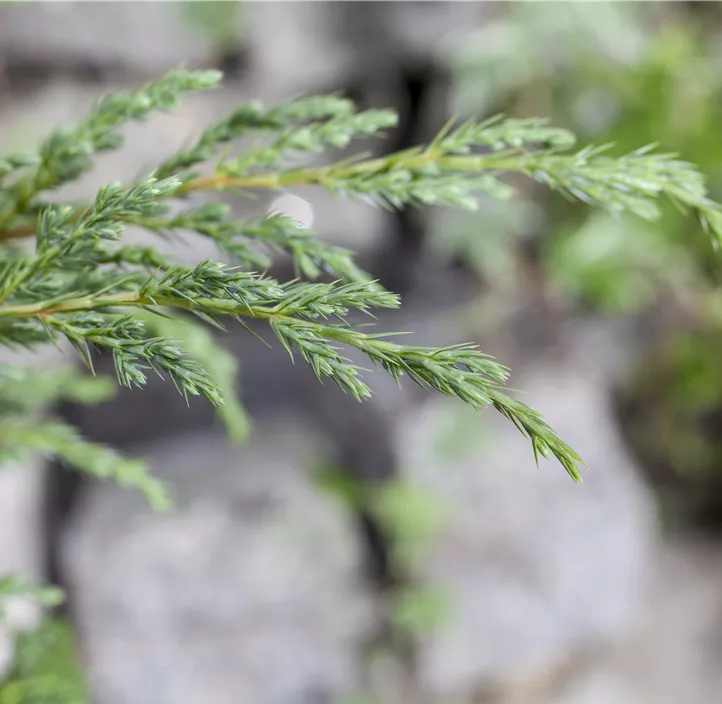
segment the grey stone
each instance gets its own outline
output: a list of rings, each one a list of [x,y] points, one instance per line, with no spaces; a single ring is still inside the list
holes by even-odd
[[[632,680],[617,663],[603,663],[582,668],[577,672],[553,695],[542,700],[544,704],[637,704],[641,701],[657,701],[638,698],[638,693]],[[534,704],[528,700],[523,704]]]
[[[354,69],[354,55],[351,49],[335,29],[335,16],[338,11],[333,4],[322,2],[308,2],[301,4],[290,2],[275,3],[257,3],[249,5],[246,18],[248,34],[253,55],[251,72],[248,79],[255,92],[275,101],[315,92],[347,88],[344,84]]]
[[[406,2],[402,3],[378,3],[371,5],[363,3],[349,4],[349,10],[344,6],[339,7],[341,32],[357,45],[358,50],[372,60],[390,60],[408,65],[417,63],[426,64],[433,60],[439,61],[443,47],[463,30],[467,31],[484,19],[487,11],[483,3]]]
[[[654,587],[644,614],[643,628],[619,654],[618,659],[625,671],[631,674],[639,694],[637,702],[659,704],[704,704],[717,701],[722,690],[722,676],[719,665],[722,654],[722,554],[718,540],[703,540],[698,536],[677,536],[666,542],[652,573]]]
[[[156,475],[171,480],[178,507],[167,515],[153,515],[129,493],[111,486],[98,487],[88,494],[65,537],[63,555],[70,579],[76,617],[94,696],[101,704],[167,704],[178,702],[304,704],[356,692],[361,682],[363,648],[379,623],[374,600],[363,579],[361,545],[350,515],[339,502],[315,489],[306,473],[320,458],[318,443],[302,427],[277,425],[272,429],[258,430],[250,444],[231,449],[217,436],[185,437],[147,451]]]
[[[84,62],[93,62],[101,68],[120,68],[138,74],[148,76],[171,69],[183,63],[193,64],[207,62],[213,53],[210,36],[195,28],[182,16],[182,10],[177,3],[151,3],[141,7],[132,4],[116,3],[89,4],[78,2],[42,3],[35,5],[19,5],[7,4],[0,8],[0,44],[5,55],[12,55],[14,59],[29,60],[35,63],[43,62],[49,66],[64,62],[74,65]]]

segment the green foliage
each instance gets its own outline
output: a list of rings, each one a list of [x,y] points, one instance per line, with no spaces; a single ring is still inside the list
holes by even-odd
[[[15,598],[29,598],[46,607],[52,607],[60,605],[64,600],[64,596],[61,590],[52,586],[38,586],[30,583],[28,579],[20,575],[7,575],[0,579],[0,622],[4,622],[7,615],[8,602]]]
[[[719,325],[692,331],[679,331],[651,354],[638,366],[632,383],[625,393],[624,400],[629,406],[626,413],[629,417],[626,431],[630,436],[633,444],[657,474],[664,472],[668,475],[664,480],[691,486],[700,481],[719,482],[722,445],[716,428],[722,403],[722,371],[719,364],[722,335]]]
[[[97,103],[86,118],[73,127],[58,130],[42,143],[37,156],[20,159],[16,156],[7,161],[16,168],[28,165],[22,177],[0,192],[0,226],[8,224],[20,214],[37,214],[37,209],[29,207],[33,198],[40,192],[57,187],[63,183],[77,178],[92,166],[92,154],[122,147],[124,141],[118,129],[131,120],[145,120],[152,111],[167,111],[177,106],[180,95],[185,92],[216,86],[221,74],[214,71],[190,72],[180,70],[170,73],[165,77],[132,93],[115,93],[107,96]]]
[[[597,3],[585,8],[569,6],[568,12],[551,14],[532,4],[509,5],[497,20],[454,49],[450,56],[456,74],[456,106],[463,112],[494,109],[526,110],[529,103],[542,103],[556,122],[566,126],[584,139],[614,145],[622,152],[632,152],[650,136],[677,149],[709,176],[711,193],[719,194],[722,157],[722,140],[718,127],[722,114],[722,83],[717,70],[719,48],[714,37],[688,7],[680,13],[632,3]],[[719,281],[715,240],[696,237],[684,213],[690,207],[657,207],[654,203],[640,202],[643,217],[648,207],[656,208],[654,229],[629,218],[605,219],[573,203],[548,205],[542,245],[542,259],[555,285],[572,300],[586,302],[608,311],[635,312],[650,304],[665,290]],[[492,256],[502,259],[516,229],[537,233],[540,226],[531,216],[522,224],[503,228],[509,237],[500,237]],[[456,250],[470,249],[472,224],[457,225],[465,233]],[[688,173],[686,190],[690,196],[703,185],[695,174]],[[701,209],[691,206],[705,221],[704,203]],[[446,222],[442,236],[454,225]],[[678,200],[674,188],[666,194]],[[526,194],[539,199],[544,195],[531,192]]]
[[[440,499],[422,488],[404,479],[397,478],[389,479],[377,486],[365,485],[357,481],[346,471],[334,466],[322,466],[313,473],[316,485],[356,511],[365,511],[372,515],[381,527],[392,549],[390,556],[395,570],[404,573],[413,573],[428,553],[447,514],[446,507]]]
[[[177,10],[184,19],[192,26],[209,37],[217,49],[223,50],[232,48],[239,42],[239,20],[242,18],[246,3],[211,0],[192,0],[187,2],[176,3]]]
[[[81,437],[73,426],[57,421],[41,421],[34,419],[20,418],[22,419],[4,419],[0,425],[0,442],[3,448],[3,455],[24,458],[26,454],[31,452],[47,456],[55,456],[77,469],[101,479],[110,479],[122,486],[141,491],[152,507],[157,510],[164,510],[170,507],[170,498],[163,484],[149,475],[146,464],[142,461],[122,457],[112,449],[100,444],[89,442]]]
[[[115,387],[113,380],[107,377],[97,376],[90,377],[71,368],[62,367],[54,369],[21,367],[8,365],[3,365],[0,369],[0,412],[14,414],[41,409],[60,400],[73,401],[88,404],[98,403],[109,399],[114,395]]]
[[[347,147],[354,137],[373,135],[395,123],[395,115],[382,109],[355,113],[353,103],[336,95],[302,98],[268,110],[257,102],[242,106],[204,131],[194,146],[167,159],[154,175],[125,188],[115,183],[101,189],[87,208],[43,202],[43,193],[88,169],[93,152],[121,146],[119,125],[174,106],[183,91],[212,87],[219,77],[211,72],[191,73],[180,70],[136,92],[105,97],[79,125],[59,130],[42,144],[37,158],[9,158],[0,223],[6,236],[36,234],[35,253],[14,253],[0,272],[0,329],[7,344],[34,345],[64,337],[90,365],[93,347],[111,352],[121,384],[143,387],[149,370],[169,378],[185,398],[201,395],[219,407],[225,406],[220,387],[233,388],[234,371],[226,355],[202,354],[211,339],[177,321],[182,311],[221,328],[224,320],[262,319],[290,353],[302,356],[321,380],[329,378],[360,400],[371,393],[360,368],[345,357],[339,344],[359,349],[375,365],[399,380],[405,376],[421,385],[460,399],[475,408],[492,405],[530,438],[536,455],[555,456],[575,480],[579,457],[555,435],[536,412],[504,393],[508,370],[466,344],[443,349],[399,345],[347,322],[350,312],[398,307],[398,297],[381,289],[353,264],[351,253],[324,244],[286,218],[275,215],[251,222],[230,221],[227,207],[214,203],[178,210],[191,193],[210,190],[235,191],[312,184],[393,207],[416,203],[476,208],[478,193],[506,199],[514,192],[505,177],[516,172],[611,213],[630,212],[651,220],[659,216],[656,200],[663,195],[698,214],[718,237],[720,208],[708,198],[701,175],[685,162],[644,149],[613,159],[603,149],[588,147],[568,154],[575,136],[540,119],[499,119],[446,126],[430,144],[387,157],[346,159],[318,167],[286,168],[302,154]],[[89,471],[141,487],[157,506],[165,503],[159,487],[147,483],[139,464],[118,459],[110,450],[87,446],[68,427],[33,418],[7,420],[3,425],[6,447],[51,450]],[[206,261],[194,266],[178,265],[151,247],[121,245],[124,227],[130,223],[167,236],[183,230],[205,234],[232,258],[235,266]],[[310,279],[325,271],[338,278],[334,283],[280,282],[256,271],[279,249],[291,253],[299,273]],[[223,158],[209,177],[190,170],[214,156],[222,146],[253,133],[267,136],[265,145]],[[244,434],[246,420],[234,401],[224,415],[238,435]],[[206,367],[185,354],[189,347],[206,361]],[[216,358],[214,375],[206,368]]]
[[[90,377],[75,370],[66,368],[36,369],[3,365],[0,369],[0,460],[25,460],[32,454],[58,457],[75,468],[102,479],[111,479],[126,487],[140,490],[152,505],[159,510],[169,507],[169,498],[162,484],[148,474],[146,465],[141,461],[124,458],[111,448],[84,440],[73,427],[56,420],[47,420],[42,416],[48,406],[63,399],[90,404],[106,400],[113,395],[116,386],[108,377]]]
[[[393,625],[398,631],[412,636],[429,633],[444,627],[453,613],[453,607],[449,602],[448,595],[442,590],[435,588],[416,585],[405,589],[398,590],[391,598],[391,618]]]
[[[389,550],[389,569],[399,583],[391,587],[388,594],[389,624],[395,637],[410,638],[443,626],[453,610],[443,590],[425,584],[419,580],[419,569],[429,554],[435,539],[448,514],[447,507],[440,498],[405,479],[391,478],[379,485],[365,485],[352,477],[349,472],[330,464],[317,469],[313,475],[317,487],[333,496],[350,509],[373,516],[381,530]]]
[[[550,13],[541,6],[527,5],[511,6],[449,47],[448,56],[454,70],[457,87],[454,99],[455,107],[461,112],[490,112],[500,104],[514,104],[515,98],[537,80],[544,91],[554,84],[556,98],[580,99],[586,93],[579,88],[585,85],[583,73],[594,60],[600,62],[599,72],[625,67],[630,74],[642,63],[646,43],[655,41],[653,34],[642,32],[645,11],[640,5],[599,2],[590,8],[580,5],[570,5],[564,13]],[[564,81],[572,82],[566,89]]]
[[[4,680],[0,684],[0,704],[85,704],[86,700],[85,688],[76,655],[74,639],[71,628],[62,621],[47,619],[34,631],[21,633],[17,640],[12,665]]]
[[[312,477],[316,487],[339,501],[352,510],[360,511],[368,508],[368,498],[366,489],[346,470],[331,463],[324,462],[312,469]]]
[[[189,318],[180,318],[161,316],[141,310],[136,314],[148,330],[163,338],[176,340],[189,355],[203,366],[212,382],[219,388],[225,402],[218,407],[218,416],[224,424],[231,440],[237,442],[244,441],[250,432],[250,420],[236,396],[238,368],[238,360],[226,349],[215,340],[207,328]]]
[[[561,307],[580,306],[607,314],[632,316],[643,313],[684,328],[644,349],[624,392],[623,432],[664,499],[675,498],[670,504],[706,504],[707,509],[719,510],[721,445],[719,439],[722,380],[719,373],[720,333],[720,272],[716,238],[700,237],[687,208],[662,206],[653,225],[638,218],[618,216],[582,207],[577,201],[549,201],[541,189],[527,189],[525,211],[505,221],[499,219],[497,238],[478,238],[479,219],[444,223],[437,237],[447,253],[468,253],[496,290],[496,300],[508,298],[515,274],[513,240],[534,235],[549,285]],[[614,143],[621,153],[632,152],[651,137],[681,153],[708,177],[710,198],[722,193],[722,76],[720,72],[719,13],[713,6],[618,3],[570,4],[565,13],[548,13],[541,4],[510,4],[490,23],[449,53],[454,66],[456,107],[462,114],[503,109],[517,116],[539,107],[586,142]],[[703,184],[692,174],[687,187],[691,194]],[[695,512],[683,509],[686,521]]]
[[[151,372],[171,380],[186,401],[200,395],[218,407],[234,438],[246,435],[247,419],[235,396],[236,364],[198,324],[216,326],[261,321],[290,354],[306,361],[321,381],[329,380],[361,401],[371,394],[363,369],[344,355],[350,347],[399,382],[404,378],[477,408],[492,406],[529,438],[536,457],[555,457],[574,480],[579,480],[581,459],[536,412],[507,393],[508,370],[467,343],[440,349],[399,344],[358,324],[358,318],[375,310],[397,308],[400,300],[355,266],[351,252],[324,244],[288,218],[274,215],[248,221],[232,221],[227,205],[196,203],[204,191],[242,196],[253,190],[314,186],[388,207],[441,205],[473,210],[482,198],[507,199],[516,193],[509,180],[517,175],[615,215],[627,213],[652,221],[661,215],[657,204],[663,197],[700,217],[716,243],[722,231],[722,209],[708,197],[702,176],[687,162],[642,148],[615,158],[604,148],[587,147],[573,151],[574,135],[538,119],[500,119],[448,124],[431,143],[378,159],[359,155],[318,163],[317,154],[347,149],[355,138],[377,136],[395,124],[395,114],[385,110],[356,111],[351,101],[337,95],[304,97],[269,109],[256,102],[243,105],[206,129],[194,144],[163,161],[154,174],[127,185],[111,184],[100,189],[91,203],[72,205],[53,201],[51,190],[87,171],[95,153],[122,146],[121,126],[174,107],[185,91],[213,88],[221,77],[216,72],[177,71],[135,92],[105,96],[79,124],[57,130],[41,144],[37,154],[0,157],[0,238],[7,243],[21,237],[35,237],[34,251],[5,244],[0,269],[0,344],[32,350],[46,343],[69,343],[92,370],[94,353],[112,354],[119,383],[142,388]],[[88,381],[76,372],[3,369],[0,375],[0,447],[5,457],[23,457],[26,452],[53,453],[84,472],[140,490],[156,509],[170,504],[163,486],[150,476],[142,462],[119,457],[112,449],[85,442],[72,427],[43,416],[44,407],[63,397],[90,403],[106,397],[107,381]],[[434,514],[423,497],[391,484],[375,504],[396,534],[400,560],[412,563],[428,533],[421,529]],[[229,265],[210,260],[191,266],[181,265],[152,246],[123,245],[123,232],[130,224],[170,239],[186,230],[209,238],[231,261]],[[301,278],[284,283],[262,273],[279,252],[290,255]],[[407,604],[402,611],[415,614],[420,608]],[[331,282],[309,281],[330,274]]]
[[[613,219],[603,213],[598,213],[578,225],[574,222],[558,230],[558,239],[546,252],[546,263],[555,283],[573,299],[590,301],[598,309],[612,313],[632,314],[653,304],[663,288],[680,291],[686,288],[694,288],[700,278],[693,253],[688,248],[669,242],[655,229],[638,221]]]
[[[355,265],[352,253],[346,249],[321,242],[314,237],[312,232],[300,226],[291,218],[277,214],[272,214],[260,219],[239,221],[229,219],[230,206],[219,203],[206,203],[199,207],[167,218],[159,217],[135,217],[127,221],[164,236],[183,231],[196,232],[213,240],[230,259],[231,263],[261,271],[268,268],[272,262],[271,255],[284,253],[291,254],[297,274],[312,279],[326,273],[346,280],[370,282],[370,277]],[[133,258],[133,263],[162,267],[163,263],[154,249],[148,247],[140,249],[136,248],[120,255]],[[109,256],[119,257],[115,252]]]
[[[384,159],[348,159],[318,168],[284,169],[288,160],[329,147],[345,148],[354,137],[371,135],[395,123],[389,111],[355,112],[352,102],[334,95],[302,98],[269,110],[256,103],[243,106],[204,132],[194,146],[162,164],[157,174],[125,188],[116,183],[102,189],[85,209],[42,202],[43,191],[86,170],[92,152],[121,145],[116,128],[126,120],[145,118],[152,109],[168,110],[186,89],[211,87],[217,76],[178,71],[135,93],[107,97],[76,127],[60,130],[41,146],[39,163],[18,172],[3,193],[7,204],[2,221],[7,237],[26,232],[28,218],[36,218],[36,248],[33,254],[16,254],[0,273],[0,322],[5,338],[19,345],[66,338],[89,364],[93,347],[111,351],[120,383],[143,387],[149,370],[170,378],[184,397],[202,395],[219,407],[224,403],[218,386],[205,369],[167,337],[150,337],[138,310],[167,316],[184,310],[217,327],[225,319],[261,318],[291,354],[298,353],[321,379],[328,378],[361,400],[371,393],[360,368],[346,359],[337,343],[355,348],[399,381],[404,375],[421,385],[455,397],[476,408],[490,404],[516,424],[531,440],[535,453],[557,458],[573,478],[578,479],[579,457],[555,435],[536,412],[504,393],[508,370],[468,345],[439,349],[398,345],[346,322],[349,312],[398,307],[398,297],[383,290],[354,266],[349,252],[324,245],[286,218],[273,216],[247,224],[229,221],[225,207],[211,204],[169,216],[172,207],[197,190],[243,190],[315,182],[333,191],[351,193],[396,206],[412,202],[472,206],[473,191],[509,194],[500,172],[518,170],[539,176],[542,151],[533,166],[518,146],[527,140],[553,151],[572,142],[571,136],[537,121],[499,121],[446,128],[432,144]],[[236,267],[208,261],[192,266],[178,265],[150,247],[126,247],[119,243],[126,223],[167,235],[187,229],[208,236],[235,259]],[[335,283],[280,282],[245,267],[268,263],[250,250],[253,243],[290,251],[301,274],[312,277],[324,270],[339,278]],[[52,448],[87,468],[102,456],[98,451],[80,453],[79,440],[57,424],[44,425],[39,433],[22,424],[12,430],[32,447]],[[187,170],[210,157],[222,145],[250,131],[273,136],[267,145],[221,161],[210,178]],[[99,474],[140,482],[137,464],[113,466],[106,452]],[[484,155],[470,153],[478,145],[509,149]],[[662,181],[682,178],[671,167],[658,176]],[[604,177],[614,178],[613,161],[604,160]],[[145,487],[156,503],[163,503],[157,490]],[[563,172],[571,177],[579,158]],[[596,198],[609,200],[609,188]]]
[[[420,487],[403,480],[389,480],[369,501],[369,506],[387,533],[393,548],[393,559],[395,564],[404,571],[413,573],[431,548],[434,539],[443,522],[446,512],[446,508],[437,497]]]

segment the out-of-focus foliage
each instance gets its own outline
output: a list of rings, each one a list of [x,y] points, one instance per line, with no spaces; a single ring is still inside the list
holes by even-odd
[[[4,623],[7,616],[7,612],[13,600],[22,599],[32,599],[42,606],[53,607],[61,604],[64,600],[64,594],[59,588],[52,586],[38,586],[33,584],[23,575],[11,574],[0,578],[0,624]]]
[[[392,585],[388,590],[389,618],[394,637],[410,638],[445,625],[453,611],[444,592],[432,585],[425,584],[419,577],[419,570],[433,549],[435,541],[448,515],[448,507],[442,499],[428,490],[401,478],[390,479],[374,487],[361,484],[340,467],[329,465],[318,468],[314,474],[317,487],[327,492],[353,510],[372,516],[382,532],[389,550],[387,567]]]
[[[652,356],[647,356],[635,373],[633,405],[627,414],[627,423],[634,429],[645,454],[653,456],[657,467],[663,467],[684,480],[694,480],[714,473],[722,478],[722,438],[714,430],[722,405],[722,366],[719,361],[719,351],[722,347],[722,329],[684,332],[676,335]]]
[[[706,174],[713,197],[722,189],[722,80],[722,45],[717,25],[676,4],[613,3],[567,4],[562,12],[550,12],[548,6],[532,3],[506,4],[496,19],[465,39],[449,54],[456,80],[455,107],[461,114],[505,111],[512,115],[540,111],[579,136],[581,142],[614,143],[614,153],[625,153],[643,140],[653,140],[684,156]],[[573,300],[581,300],[609,311],[634,312],[651,303],[662,288],[705,288],[718,280],[711,263],[715,253],[708,239],[699,237],[685,216],[672,207],[664,208],[664,217],[651,229],[640,220],[583,210],[576,204],[544,200],[544,217],[530,204],[540,202],[538,191],[527,191],[530,205],[510,221],[500,223],[496,239],[480,238],[468,219],[457,225],[459,248],[484,255],[483,274],[500,270],[493,262],[506,263],[505,274],[514,272],[509,245],[520,237],[542,234],[542,258],[553,283]],[[478,243],[469,244],[469,239],[484,239],[485,252]]]
[[[223,51],[235,48],[239,40],[239,32],[245,3],[237,1],[230,2],[214,0],[191,0],[193,1],[176,3],[176,7],[182,18],[199,32],[207,36],[214,45],[217,50]]]
[[[17,639],[14,657],[10,670],[0,684],[0,704],[86,704],[85,687],[78,662],[73,634],[69,626],[64,621],[47,619],[35,630],[22,633]]]

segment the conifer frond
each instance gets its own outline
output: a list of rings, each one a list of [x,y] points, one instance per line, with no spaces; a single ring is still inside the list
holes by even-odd
[[[53,188],[67,181],[75,179],[92,166],[92,155],[98,152],[122,147],[123,139],[117,128],[130,121],[145,120],[153,111],[166,111],[176,108],[183,93],[217,86],[222,76],[218,71],[199,71],[191,72],[179,69],[131,93],[120,92],[109,94],[98,102],[84,119],[74,126],[56,130],[41,145],[36,166],[33,159],[29,173],[10,191],[20,199],[20,205],[25,206],[34,195],[41,191]]]
[[[101,189],[87,207],[44,203],[42,193],[82,174],[95,152],[122,146],[117,127],[130,120],[144,119],[151,111],[173,108],[182,92],[215,86],[217,73],[176,71],[137,92],[107,96],[78,125],[56,132],[42,144],[38,156],[0,157],[0,238],[35,235],[34,253],[6,251],[0,270],[0,345],[33,347],[60,337],[68,340],[89,364],[95,347],[111,352],[120,384],[143,387],[150,372],[168,378],[186,399],[199,394],[219,408],[239,436],[248,426],[241,406],[234,401],[235,366],[199,327],[176,316],[189,313],[219,327],[249,318],[264,321],[288,352],[305,360],[320,380],[330,380],[360,400],[371,394],[362,369],[344,355],[344,348],[354,348],[395,380],[405,379],[478,408],[492,405],[530,439],[535,456],[555,457],[575,481],[579,479],[580,458],[533,410],[507,394],[508,370],[469,345],[439,349],[401,345],[356,327],[349,316],[400,305],[397,296],[384,290],[354,264],[351,252],[325,243],[287,217],[275,215],[240,221],[231,218],[229,206],[212,203],[188,206],[189,195],[216,189],[232,193],[310,185],[391,208],[413,205],[438,205],[474,209],[480,197],[508,198],[515,193],[506,176],[520,173],[561,193],[614,213],[629,212],[648,219],[658,218],[661,197],[697,214],[717,239],[722,233],[722,209],[708,197],[703,178],[689,163],[644,149],[616,158],[604,147],[572,151],[575,136],[540,119],[450,122],[431,143],[381,158],[359,156],[314,166],[300,164],[304,156],[347,147],[357,137],[377,136],[395,124],[395,114],[382,110],[356,111],[352,102],[337,95],[302,98],[271,108],[249,102],[206,129],[192,146],[167,158],[151,177],[125,187],[115,183]],[[0,376],[0,402],[22,411],[17,417],[0,413],[0,447],[12,452],[28,448],[55,453],[84,470],[142,490],[157,507],[166,505],[164,490],[134,461],[121,459],[108,449],[87,443],[69,426],[39,417],[36,407],[25,406],[9,371]],[[188,230],[212,239],[233,261],[230,267],[211,260],[184,267],[151,246],[124,245],[121,238],[128,224],[167,236]],[[290,254],[301,280],[283,283],[261,273],[278,251]],[[40,375],[31,383],[39,405],[69,392],[59,378],[39,393]],[[246,149],[217,163],[210,177],[195,171],[235,142]],[[324,271],[336,279],[333,283],[309,283]],[[82,385],[77,385],[77,398],[86,396]]]
[[[354,137],[375,134],[381,129],[396,125],[396,114],[388,110],[370,110],[356,114],[353,102],[345,98],[333,95],[303,97],[267,110],[259,100],[240,106],[218,123],[206,129],[193,147],[170,157],[158,168],[158,176],[162,178],[184,172],[186,177],[191,176],[186,170],[211,159],[223,145],[253,132],[278,133],[271,144],[226,163],[226,168],[238,174],[253,166],[275,166],[282,156],[297,152],[321,152],[325,146],[344,149]]]
[[[255,220],[233,220],[229,218],[230,206],[219,203],[206,203],[194,209],[188,210],[171,217],[138,217],[124,218],[124,221],[167,236],[178,231],[191,231],[205,236],[217,243],[220,249],[228,255],[233,263],[256,270],[266,270],[271,264],[271,255],[277,252],[284,252],[291,255],[297,273],[311,279],[316,278],[323,272],[350,281],[370,281],[371,277],[354,263],[352,251],[325,243],[317,239],[311,231],[298,225],[292,218],[277,213]]]

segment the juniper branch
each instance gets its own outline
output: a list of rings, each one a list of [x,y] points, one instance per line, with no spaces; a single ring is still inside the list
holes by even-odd
[[[660,217],[658,198],[664,196],[677,207],[694,212],[719,242],[722,238],[722,207],[708,196],[704,178],[693,166],[671,154],[653,154],[649,146],[620,157],[607,156],[610,146],[588,147],[571,154],[559,153],[573,142],[573,136],[562,130],[541,127],[542,121],[534,121],[532,129],[511,119],[493,128],[468,124],[448,136],[441,136],[427,147],[418,147],[390,157],[338,163],[316,168],[292,169],[277,172],[238,174],[221,166],[214,176],[185,183],[181,191],[275,189],[305,185],[320,186],[333,193],[361,198],[386,207],[400,208],[406,205],[444,205],[472,210],[477,208],[479,194],[501,199],[509,198],[515,191],[502,179],[510,173],[518,173],[571,197],[616,214],[629,212],[652,222]],[[516,146],[529,138],[550,145],[543,152]],[[485,153],[468,153],[476,146],[488,146],[493,150]]]
[[[385,157],[358,156],[316,166],[297,166],[298,157],[347,147],[353,138],[378,135],[396,120],[389,111],[356,112],[352,103],[336,95],[306,98],[268,109],[257,103],[246,104],[203,132],[194,145],[168,158],[153,177],[124,189],[117,184],[101,189],[91,205],[79,208],[42,203],[41,194],[86,170],[93,152],[121,146],[117,127],[130,119],[144,119],[151,110],[171,108],[183,91],[215,85],[216,74],[179,71],[134,93],[108,96],[79,125],[56,133],[43,144],[37,159],[17,156],[0,159],[0,176],[8,183],[0,192],[0,230],[3,238],[35,234],[36,253],[8,253],[0,270],[0,336],[3,344],[32,346],[62,336],[90,363],[93,346],[111,351],[120,383],[143,386],[148,370],[170,378],[184,396],[202,395],[218,406],[223,402],[218,381],[172,340],[172,326],[154,337],[140,316],[183,311],[220,327],[225,320],[263,319],[290,353],[301,356],[321,380],[330,379],[360,400],[371,394],[360,367],[342,355],[343,346],[353,348],[397,380],[407,377],[419,385],[456,398],[476,408],[491,405],[513,422],[531,441],[536,456],[555,456],[576,481],[581,460],[533,410],[506,394],[507,370],[469,345],[440,349],[400,345],[382,336],[365,333],[348,321],[349,313],[396,307],[399,299],[375,285],[353,262],[350,252],[324,244],[288,219],[276,215],[250,221],[232,221],[227,207],[211,204],[178,211],[177,205],[196,193],[212,190],[239,192],[309,185],[394,208],[409,205],[443,205],[475,209],[480,195],[507,199],[513,192],[506,176],[520,173],[568,196],[615,213],[630,212],[651,220],[659,216],[658,201],[662,195],[684,209],[695,211],[717,239],[722,231],[721,207],[708,197],[703,178],[692,166],[672,156],[642,150],[614,159],[603,147],[572,151],[574,136],[539,119],[449,123],[431,143]],[[164,235],[190,229],[212,239],[238,266],[203,262],[194,267],[179,266],[152,247],[120,244],[124,227],[130,223]],[[61,426],[44,424],[34,437],[25,416],[16,437],[81,462],[109,467],[102,452],[94,450]],[[280,250],[290,253],[300,274],[312,279],[324,269],[340,280],[335,283],[280,282],[252,271],[267,267],[268,255]],[[264,143],[220,161],[209,177],[193,171],[237,140],[258,134]]]
[[[218,203],[207,203],[197,208],[169,217],[138,217],[124,218],[124,221],[164,235],[186,230],[198,233],[215,241],[234,263],[256,270],[265,270],[271,265],[271,259],[259,246],[269,253],[284,252],[291,255],[297,274],[310,279],[316,279],[322,271],[345,280],[370,282],[371,277],[354,263],[352,252],[344,248],[325,243],[317,239],[311,231],[298,225],[292,218],[277,214],[273,214],[257,220],[229,220],[230,206]]]
[[[34,197],[39,193],[76,178],[89,169],[92,164],[91,158],[96,152],[120,148],[124,141],[117,128],[132,120],[145,120],[152,111],[166,111],[177,107],[180,95],[184,92],[216,87],[222,75],[216,71],[195,71],[175,70],[158,81],[149,84],[131,93],[113,93],[100,100],[87,116],[75,126],[55,131],[40,147],[38,158],[31,157],[24,160],[16,156],[8,162],[11,167],[30,166],[29,171],[3,194],[12,207],[5,206],[1,214],[0,224],[7,224],[17,215],[25,212]]]
[[[243,136],[252,131],[276,132],[314,120],[347,118],[354,110],[354,104],[348,99],[333,94],[331,95],[304,97],[267,110],[260,101],[253,101],[235,109],[221,121],[205,130],[193,146],[170,157],[159,166],[157,177],[163,178],[185,172],[191,167],[206,162],[216,154],[222,146]]]
[[[320,379],[327,377],[360,400],[370,396],[371,391],[360,375],[361,369],[342,356],[334,341],[356,348],[397,380],[406,375],[417,384],[457,398],[477,409],[490,404],[511,420],[531,439],[535,451],[544,456],[555,456],[575,480],[579,480],[578,465],[582,461],[541,419],[535,411],[506,395],[503,384],[509,374],[504,367],[469,346],[440,349],[402,346],[374,335],[366,334],[346,324],[328,324],[315,319],[344,315],[350,307],[364,310],[372,306],[396,307],[398,300],[386,292],[370,292],[358,284],[333,288],[324,284],[284,286],[274,290],[277,284],[257,280],[258,286],[241,291],[230,288],[236,281],[225,280],[220,285],[213,282],[191,285],[227,294],[222,298],[192,298],[178,286],[191,280],[196,273],[190,269],[182,275],[167,275],[137,292],[68,300],[43,308],[41,304],[0,308],[0,317],[40,316],[49,328],[60,332],[76,343],[80,341],[110,348],[124,360],[117,367],[121,382],[142,385],[146,377],[137,371],[136,359],[145,359],[150,367],[169,374],[185,393],[206,395],[213,403],[220,400],[205,381],[195,377],[195,369],[184,366],[175,354],[156,355],[155,348],[161,341],[140,342],[142,333],[128,316],[112,318],[92,318],[84,325],[67,323],[63,315],[99,309],[108,311],[132,307],[152,308],[158,306],[174,307],[215,316],[232,315],[266,320],[277,337],[290,352],[297,351]],[[278,293],[275,306],[265,299],[268,293]],[[266,301],[267,305],[255,305],[254,300]]]

